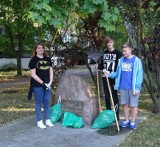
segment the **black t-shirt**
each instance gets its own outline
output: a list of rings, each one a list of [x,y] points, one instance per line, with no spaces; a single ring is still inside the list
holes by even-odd
[[[36,69],[36,74],[44,83],[48,83],[50,80],[50,66],[52,66],[52,65],[51,61],[49,57],[46,57],[40,58],[36,56],[35,56],[32,58],[31,59],[28,66],[30,70],[31,69]],[[42,85],[38,82],[32,78],[31,79],[31,83],[33,87],[41,87]]]
[[[115,72],[118,64],[118,60],[120,59],[122,55],[121,52],[116,49],[115,49],[111,52],[107,50],[105,50],[101,60],[101,62],[98,67],[100,70],[106,69],[106,70],[111,72]]]

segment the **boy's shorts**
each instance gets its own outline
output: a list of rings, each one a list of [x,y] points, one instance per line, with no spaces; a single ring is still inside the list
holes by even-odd
[[[139,94],[138,96],[133,95],[133,91],[131,90],[120,90],[120,103],[123,104],[129,104],[130,107],[137,107],[138,105]]]

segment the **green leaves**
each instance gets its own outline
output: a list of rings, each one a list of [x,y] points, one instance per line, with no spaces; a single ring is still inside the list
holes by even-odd
[[[39,26],[48,24],[52,25],[56,28],[61,28],[65,27],[66,22],[72,15],[73,14],[77,15],[79,19],[88,19],[89,16],[95,16],[99,15],[100,17],[97,23],[98,23],[100,27],[105,29],[107,31],[111,31],[115,30],[114,25],[115,27],[115,23],[121,21],[120,15],[119,11],[117,7],[110,7],[108,6],[108,2],[105,0],[83,0],[79,1],[75,0],[66,0],[68,1],[61,0],[57,1],[47,0],[36,0],[32,2],[31,3],[30,7],[28,10],[28,18],[35,22],[39,24]]]
[[[97,5],[99,4],[103,4],[104,2],[104,0],[93,0],[92,2]]]
[[[28,18],[36,20],[34,19],[38,19],[36,18],[40,15],[36,12],[30,11],[28,15]]]
[[[38,26],[46,25],[52,25],[56,28],[62,28],[62,27],[65,23],[68,13],[67,14],[68,9],[66,8],[65,7],[65,2],[61,1],[63,0],[58,1],[46,0],[38,0],[31,2],[31,3],[29,8],[27,8],[28,12],[27,16],[28,18],[29,19],[33,21],[33,23],[38,23]]]
[[[115,14],[119,15],[120,13],[118,8],[116,7],[114,7],[113,10],[114,14]]]
[[[52,10],[52,9],[48,4],[48,3],[43,2],[41,3],[34,3],[34,8],[38,10],[47,10],[49,12],[53,11]]]
[[[87,19],[89,18],[86,16],[92,16],[96,15],[94,16],[100,15],[100,17],[97,23],[98,23],[100,27],[105,29],[107,31],[115,31],[115,23],[120,22],[123,20],[121,19],[119,9],[116,7],[111,7],[109,6],[107,1],[105,0],[83,0],[83,3],[79,5],[81,6],[79,8],[81,13],[79,13],[80,15],[80,19],[82,16],[83,20],[84,18]]]
[[[105,30],[110,32],[115,31],[115,23],[121,22],[122,20],[120,16],[120,15],[119,11],[117,7],[112,7],[114,8],[108,9],[110,10],[106,9],[107,10],[103,9],[100,21],[99,22],[99,26],[103,28],[105,28]]]

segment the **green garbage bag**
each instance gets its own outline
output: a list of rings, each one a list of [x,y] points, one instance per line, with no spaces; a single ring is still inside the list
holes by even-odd
[[[61,102],[61,97],[59,97],[58,102],[57,104],[51,107],[50,108],[50,119],[53,124],[57,122],[61,117],[62,113]]]
[[[111,125],[115,120],[114,112],[111,110],[104,110],[106,111],[101,112],[97,117],[93,123],[92,126],[93,129],[97,129],[109,127],[109,125]]]
[[[84,123],[82,117],[79,117],[74,114],[70,112],[65,112],[64,114],[64,118],[62,122],[62,126],[71,127],[76,128],[80,128],[84,126]]]

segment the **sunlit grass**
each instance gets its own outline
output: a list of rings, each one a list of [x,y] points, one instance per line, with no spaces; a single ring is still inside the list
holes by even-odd
[[[18,78],[17,76],[17,72],[15,71],[0,71],[0,82],[4,82],[7,81],[5,82],[10,81],[16,81],[14,80],[19,79],[19,76]],[[22,79],[29,76],[30,74],[29,70],[25,70],[27,71],[23,70],[22,73],[23,76],[20,77]]]
[[[17,71],[0,71],[0,77],[13,77],[17,75]],[[28,76],[29,74],[29,70],[23,70],[22,73],[23,76]]]

